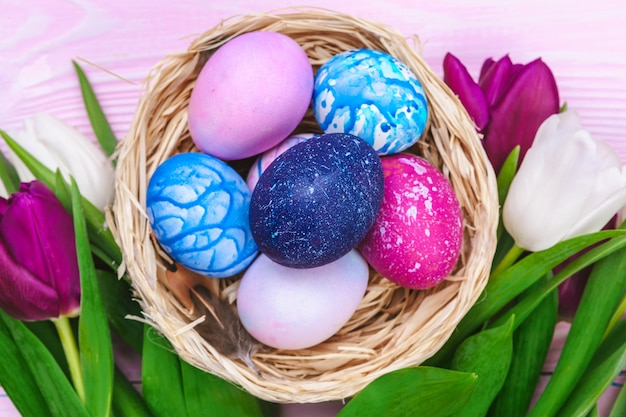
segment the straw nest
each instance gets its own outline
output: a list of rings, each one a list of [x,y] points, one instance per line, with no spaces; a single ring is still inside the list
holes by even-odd
[[[308,10],[255,14],[224,21],[192,42],[187,51],[165,57],[148,77],[128,136],[120,143],[116,176],[116,197],[109,216],[110,225],[123,253],[125,270],[131,280],[147,322],[166,337],[180,356],[193,365],[231,381],[259,398],[276,402],[317,402],[351,397],[377,377],[396,369],[418,365],[438,351],[479,296],[487,281],[496,242],[495,234],[498,218],[498,205],[494,173],[484,153],[473,123],[458,100],[419,55],[412,44],[399,33],[383,25],[327,10]],[[440,285],[425,292],[399,288],[372,270],[366,295],[352,318],[337,334],[325,342],[306,350],[286,351],[263,347],[251,357],[261,376],[240,360],[224,356],[198,335],[180,303],[166,285],[165,272],[171,261],[151,238],[151,231],[146,212],[146,184],[157,166],[167,158],[181,152],[197,151],[189,135],[186,108],[198,73],[213,51],[237,35],[252,31],[278,31],[290,36],[303,47],[315,69],[336,53],[356,48],[369,48],[387,52],[407,64],[422,82],[430,109],[427,132],[409,152],[422,156],[441,169],[454,188],[464,216],[464,241],[459,262],[452,274]],[[238,282],[236,277],[231,279],[207,279],[214,290],[234,306]],[[320,131],[310,110],[297,131]]]

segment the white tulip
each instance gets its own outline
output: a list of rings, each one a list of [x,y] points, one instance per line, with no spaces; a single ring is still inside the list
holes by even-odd
[[[77,130],[58,119],[46,113],[36,113],[33,118],[24,120],[24,129],[14,134],[14,139],[27,151],[48,168],[54,171],[58,168],[68,181],[70,173],[75,179],[81,194],[102,211],[112,201],[114,190],[114,170],[112,164],[100,147],[88,139]],[[11,152],[10,159],[19,175],[22,182],[33,180],[34,176],[17,156]]]
[[[560,241],[601,230],[626,202],[626,171],[618,154],[606,143],[596,140],[583,128],[576,112],[569,110],[563,113],[551,116],[541,125],[512,183],[503,208],[503,224],[514,239],[517,246],[530,251],[540,251],[551,247]]]
[[[616,221],[615,223],[618,227],[623,224],[626,219],[626,206],[623,206],[617,213]]]

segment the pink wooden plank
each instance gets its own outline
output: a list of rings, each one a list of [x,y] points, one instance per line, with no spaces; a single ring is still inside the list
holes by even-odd
[[[563,99],[579,110],[586,125],[597,137],[607,140],[626,156],[626,146],[622,139],[626,124],[626,51],[623,26],[626,10],[618,1],[600,0],[593,3],[557,1],[511,1],[481,0],[463,3],[450,0],[434,2],[412,1],[361,2],[352,0],[339,3],[319,0],[311,4],[328,7],[391,25],[406,35],[420,34],[425,59],[440,73],[442,56],[448,51],[456,53],[476,75],[483,58],[509,53],[515,61],[526,62],[540,56],[551,66],[557,77]],[[33,0],[29,2],[9,2],[4,24],[0,26],[0,83],[4,99],[0,105],[0,126],[9,131],[19,127],[22,119],[37,110],[47,110],[75,124],[89,134],[69,60],[82,57],[138,84],[163,55],[186,48],[190,38],[229,16],[289,6],[292,2],[287,0],[233,1],[216,7],[199,0],[154,3],[145,0],[135,1],[131,7],[121,0],[75,2]],[[99,69],[86,66],[119,136],[128,128],[140,86],[122,81]]]
[[[10,132],[20,127],[22,119],[42,110],[54,113],[92,138],[71,64],[72,59],[83,58],[108,71],[83,63],[118,137],[123,137],[129,126],[141,88],[140,84],[151,68],[166,54],[185,49],[192,38],[230,16],[293,6],[292,0],[232,0],[228,2],[211,2],[204,0],[155,1],[151,0],[86,0],[80,1],[44,0],[10,1],[2,1],[3,12],[0,16],[0,127]],[[559,85],[562,99],[578,110],[586,126],[593,135],[610,143],[626,161],[626,36],[626,3],[615,0],[597,0],[593,2],[573,2],[565,0],[474,0],[469,2],[410,0],[360,1],[313,0],[305,4],[329,8],[388,24],[407,36],[420,35],[422,52],[427,62],[440,74],[443,55],[449,51],[460,57],[475,75],[486,57],[496,58],[509,53],[514,61],[526,62],[540,56],[552,67]],[[285,414],[317,416],[332,415],[338,404],[326,404],[321,407],[286,408]],[[0,391],[0,415],[10,417],[19,415]],[[557,347],[546,367],[550,367],[559,352]],[[616,388],[606,395],[610,403]]]

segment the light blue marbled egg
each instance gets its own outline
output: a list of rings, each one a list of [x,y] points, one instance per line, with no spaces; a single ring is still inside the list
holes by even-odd
[[[158,167],[149,181],[147,192],[147,213],[156,239],[170,256],[184,266],[199,273],[217,278],[222,278],[232,276],[244,270],[254,259],[258,252],[250,231],[249,212],[251,193],[242,177],[228,165],[222,161],[209,155],[198,153],[184,153],[169,158]]]
[[[367,142],[381,155],[391,154],[401,152],[417,142],[425,129],[428,117],[428,106],[421,83],[415,75],[404,63],[384,52],[367,49],[358,49],[337,54],[320,67],[315,77],[313,100],[313,109],[316,120],[325,132],[349,133],[359,137]]]

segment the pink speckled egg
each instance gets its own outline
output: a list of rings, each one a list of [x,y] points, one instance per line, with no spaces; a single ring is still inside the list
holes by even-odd
[[[249,188],[253,191],[261,175],[265,170],[278,156],[294,146],[316,135],[312,133],[301,133],[299,134],[295,134],[290,136],[272,148],[266,151],[258,157],[252,165],[247,175],[246,180]]]
[[[307,348],[319,344],[334,335],[353,315],[361,301],[367,288],[369,273],[367,263],[355,249],[337,260],[320,267],[305,269],[293,269],[274,262],[262,253],[247,270],[241,280],[237,296],[237,310],[242,323],[249,333],[259,341],[274,348],[290,350]]]
[[[208,60],[200,72],[191,94],[188,110],[189,127],[192,140],[201,151],[224,160],[242,159],[262,152],[274,146],[291,134],[302,119],[311,101],[313,85],[313,70],[305,52],[295,40],[283,34],[275,32],[250,32],[238,36],[221,46]]]
[[[439,284],[451,273],[459,257],[462,241],[462,216],[460,206],[450,183],[437,168],[422,158],[409,154],[398,154],[381,158],[384,175],[384,194],[382,206],[376,220],[365,239],[360,242],[359,249],[371,266],[385,277],[401,286],[413,289],[427,289]]]

